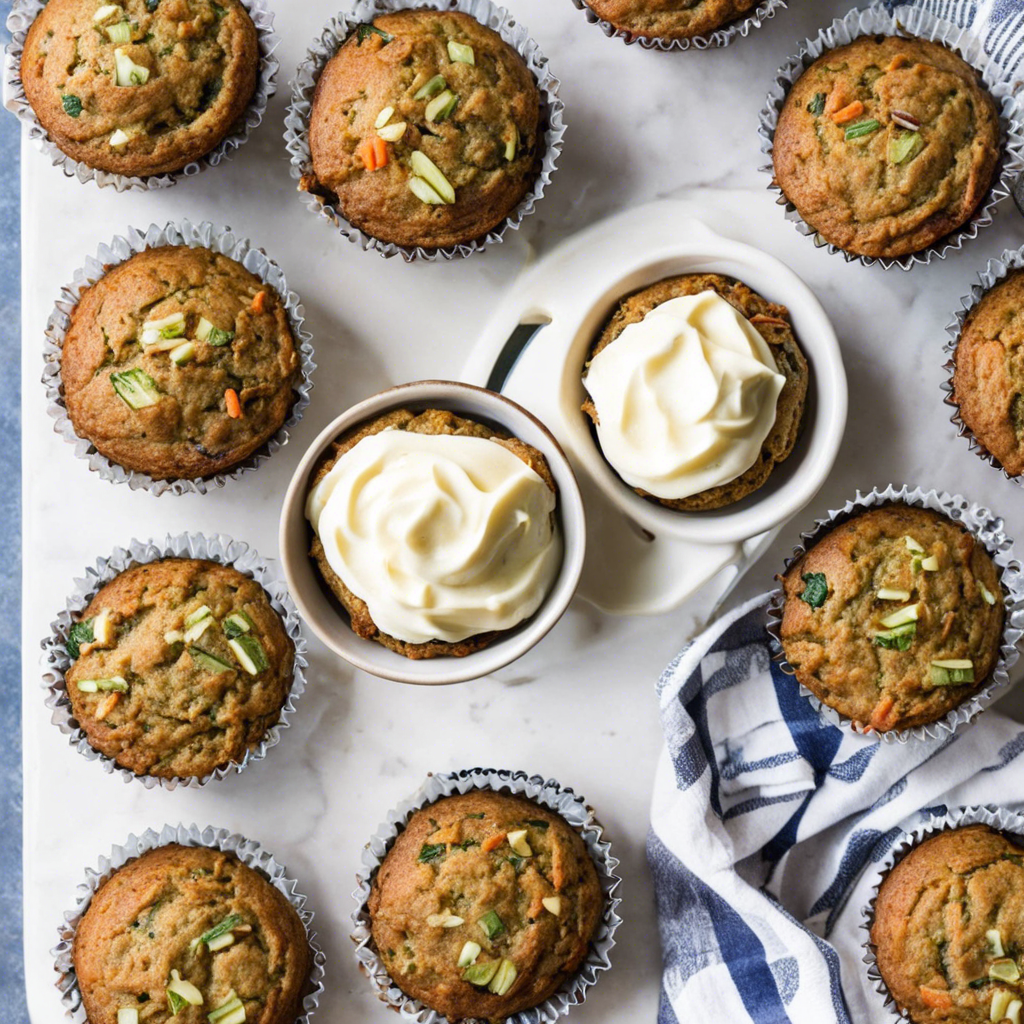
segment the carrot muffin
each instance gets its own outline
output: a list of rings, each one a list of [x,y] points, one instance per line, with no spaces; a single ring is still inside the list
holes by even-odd
[[[668,39],[685,39],[710,33],[754,8],[758,0],[585,0],[598,17],[619,29],[638,37]]]
[[[498,225],[512,212],[529,189],[538,164],[540,107],[539,91],[524,61],[498,34],[467,15],[454,11],[412,10],[378,16],[371,25],[360,26],[327,64],[317,85],[310,115],[309,138],[313,171],[299,185],[337,206],[349,222],[379,240],[404,246],[445,247],[473,241]]]
[[[945,47],[922,39],[869,36],[828,52],[809,66],[790,91],[780,116],[773,144],[775,180],[802,218],[829,242],[845,251],[869,257],[894,258],[922,250],[967,223],[992,185],[1000,153],[1001,135],[998,111],[978,72]]]
[[[304,925],[289,900],[263,877],[232,854],[213,849],[170,844],[147,852],[118,870],[96,891],[77,929],[73,948],[74,968],[90,1024],[164,1024],[172,1020],[184,1024],[295,1024],[313,961]]]
[[[1024,271],[1017,270],[992,288],[967,315],[954,356],[953,398],[958,405],[961,419],[977,439],[999,462],[1008,474],[1018,476],[1024,473]]]
[[[316,468],[307,497],[306,514],[313,532],[310,552],[325,583],[347,614],[354,632],[408,658],[463,657],[486,646],[533,615],[548,594],[561,565],[562,545],[556,519],[557,490],[544,455],[502,430],[434,408],[418,413],[402,408],[352,429],[335,442]]]
[[[880,886],[870,938],[877,948],[877,966],[898,1007],[916,1024],[956,1021],[960,1024],[983,1024],[1018,1019],[1024,998],[1021,954],[1024,949],[1024,849],[1020,837],[1005,835],[979,824],[943,832],[916,845],[892,870]]]
[[[58,0],[49,0],[27,33],[20,71],[26,97],[50,138],[66,155],[95,169],[133,177],[175,172],[210,152],[228,135],[253,98],[260,59],[256,28],[240,0]]]
[[[233,568],[209,561],[170,558],[130,568],[102,587],[70,629],[67,650],[74,663],[66,674],[66,687],[76,719],[92,747],[137,774],[169,778],[204,777],[219,767],[241,761],[277,721],[293,680],[294,646],[262,587]]]
[[[301,362],[281,297],[236,261],[203,248],[169,246],[146,250],[116,266],[84,292],[72,313],[61,356],[61,378],[68,415],[77,434],[89,440],[101,454],[126,469],[164,480],[206,477],[226,470],[249,457],[282,427],[295,400]]]
[[[454,1022],[470,1018],[497,1021],[541,1003],[581,966],[603,911],[603,897],[595,867],[581,838],[560,816],[529,800],[486,790],[442,799],[413,815],[374,877],[368,904],[374,944],[391,978],[402,991]]]
[[[937,721],[985,685],[998,660],[1004,615],[1000,575],[988,552],[963,526],[929,510],[895,504],[863,512],[831,530],[791,566],[783,578],[785,601],[780,636],[785,656],[800,682],[824,703],[862,727],[881,732],[904,729]]]
[[[675,511],[704,511],[731,505],[762,487],[777,466],[791,455],[801,431],[809,381],[808,365],[794,335],[787,308],[765,299],[737,280],[714,274],[691,274],[662,280],[622,299],[591,346],[582,378],[589,395],[582,409],[593,420],[601,450],[613,469],[639,494]]]

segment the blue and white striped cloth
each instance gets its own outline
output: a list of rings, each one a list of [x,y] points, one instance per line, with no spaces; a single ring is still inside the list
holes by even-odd
[[[1024,728],[992,710],[951,738],[905,745],[880,743],[826,724],[799,693],[797,683],[772,664],[764,624],[766,598],[761,597],[722,618],[678,656],[659,681],[661,716],[667,743],[657,771],[648,848],[657,899],[664,963],[659,1024],[832,1024],[874,1024],[893,1020],[865,976],[861,910],[869,901],[877,869],[901,831],[949,808],[978,804],[1014,805],[1024,798]]]

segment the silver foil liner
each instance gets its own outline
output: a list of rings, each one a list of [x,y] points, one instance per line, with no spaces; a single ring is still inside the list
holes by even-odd
[[[950,422],[957,428],[958,436],[967,438],[969,447],[978,457],[1000,471],[1009,480],[1024,487],[1024,477],[1013,475],[1006,471],[997,458],[977,439],[961,417],[959,404],[956,400],[953,381],[957,348],[968,316],[985,295],[1014,271],[1024,268],[1024,246],[1016,250],[1005,250],[999,259],[990,259],[986,269],[978,274],[979,284],[973,286],[969,295],[961,299],[961,309],[956,312],[953,320],[946,328],[949,339],[942,350],[948,359],[943,366],[949,376],[940,386],[945,395],[944,403],[953,409]]]
[[[816,520],[813,528],[801,534],[801,540],[785,563],[783,574],[827,533],[860,513],[870,509],[898,503],[932,510],[965,527],[987,550],[1000,571],[1005,611],[1002,641],[997,662],[987,682],[974,694],[935,722],[906,729],[877,733],[863,728],[817,698],[810,690],[799,684],[800,692],[827,722],[860,735],[873,734],[883,741],[902,743],[948,736],[980,714],[1010,682],[1009,669],[1018,661],[1019,653],[1016,645],[1024,634],[1024,573],[1013,551],[1012,540],[1006,536],[1002,518],[958,495],[890,484],[884,488],[858,494],[840,509],[830,511],[825,518]],[[795,677],[795,671],[786,659],[780,635],[785,598],[781,584],[771,592],[767,608],[767,627],[773,659],[785,674]]]
[[[221,779],[232,773],[240,773],[278,744],[306,687],[307,647],[297,609],[278,571],[247,545],[222,535],[183,534],[166,537],[161,543],[132,540],[127,549],[118,547],[107,558],[100,558],[77,580],[63,610],[51,624],[50,633],[42,642],[43,685],[47,692],[45,703],[52,712],[51,721],[68,739],[69,744],[90,761],[98,761],[107,773],[118,773],[126,783],[137,780],[148,789],[200,788],[213,779]],[[273,609],[279,615],[294,646],[293,680],[278,721],[267,732],[256,748],[249,749],[242,761],[223,766],[202,778],[163,778],[137,774],[92,747],[76,719],[66,689],[66,674],[73,663],[65,647],[70,628],[100,589],[128,568],[172,557],[203,559],[230,566],[259,583],[266,593]]]
[[[125,236],[116,236],[109,245],[102,245],[74,275],[73,280],[63,287],[47,323],[43,350],[44,366],[42,381],[46,389],[48,415],[54,420],[54,430],[74,447],[76,456],[87,461],[91,470],[112,483],[127,483],[132,490],[144,489],[154,494],[204,493],[256,468],[288,442],[290,430],[298,423],[309,403],[316,366],[311,334],[304,329],[304,309],[297,294],[289,290],[283,270],[260,249],[228,228],[218,228],[208,221],[195,225],[185,220],[163,226],[152,225],[144,232],[131,227]],[[155,247],[183,245],[206,248],[233,259],[277,291],[285,307],[300,359],[300,379],[295,388],[295,400],[287,419],[273,437],[243,461],[225,471],[206,478],[162,480],[122,467],[97,451],[90,441],[76,433],[65,406],[61,376],[61,354],[72,314],[83,292],[117,265],[142,252]]]
[[[348,223],[340,209],[316,195],[300,190],[299,194],[304,205],[336,227],[342,235],[365,250],[373,249],[386,258],[399,255],[406,261],[462,258],[501,242],[508,230],[518,230],[525,218],[533,213],[551,180],[562,149],[565,127],[558,79],[553,76],[539,46],[509,12],[488,0],[356,0],[351,12],[334,16],[309,48],[292,81],[292,97],[285,120],[285,140],[290,159],[292,177],[297,181],[313,170],[308,134],[310,113],[316,86],[323,68],[358,25],[367,23],[382,14],[409,9],[428,9],[464,12],[498,33],[524,60],[536,81],[541,97],[541,130],[543,137],[541,165],[529,190],[506,219],[482,237],[463,244],[434,248],[400,246],[379,240]]]
[[[521,771],[475,768],[429,776],[416,794],[394,808],[363,850],[363,870],[357,877],[358,888],[352,894],[358,905],[352,919],[357,962],[374,987],[379,999],[397,1012],[400,1019],[418,1024],[445,1024],[445,1017],[402,992],[391,979],[373,944],[368,904],[373,878],[394,842],[414,812],[442,798],[475,790],[487,790],[518,795],[534,801],[560,815],[580,834],[595,865],[606,904],[587,956],[577,972],[552,996],[537,1006],[508,1017],[506,1024],[550,1024],[584,1000],[601,973],[611,968],[609,953],[615,944],[614,934],[622,920],[616,911],[622,900],[617,894],[622,879],[616,874],[619,862],[614,856],[593,811],[571,788]]]
[[[792,222],[801,234],[812,237],[815,245],[844,257],[846,261],[905,270],[950,255],[992,223],[995,205],[1011,195],[1014,181],[1024,167],[1024,118],[1010,73],[986,52],[981,39],[968,28],[962,29],[913,4],[897,4],[891,12],[880,6],[852,10],[803,44],[779,69],[758,119],[762,153],[768,158],[762,169],[771,177],[769,189],[778,195],[777,204],[784,207],[786,219]],[[957,53],[980,73],[1000,112],[1003,146],[988,194],[963,226],[921,251],[894,258],[880,258],[857,255],[829,243],[801,217],[774,179],[773,146],[777,124],[789,91],[805,69],[827,51],[848,44],[859,37],[875,34],[914,36],[938,43]],[[1000,52],[1016,53],[1015,47],[1004,47]]]
[[[51,139],[27,99],[20,75],[20,64],[27,32],[40,11],[45,7],[46,0],[15,0],[5,22],[11,38],[6,50],[3,87],[4,105],[27,126],[29,137],[43,154],[68,177],[73,177],[83,183],[93,181],[100,187],[113,186],[116,191],[158,189],[172,186],[182,177],[193,176],[207,167],[217,166],[245,143],[264,118],[269,101],[276,91],[275,77],[280,63],[274,55],[279,40],[273,30],[274,14],[267,9],[266,0],[240,0],[249,13],[257,32],[260,60],[254,94],[244,113],[225,138],[206,155],[173,173],[144,176],[129,176],[95,169],[65,154]]]
[[[666,38],[638,35],[624,29],[618,28],[609,22],[600,18],[590,7],[586,0],[571,0],[577,8],[584,11],[588,21],[599,26],[606,36],[622,39],[628,46],[638,42],[643,48],[663,51],[717,48],[727,46],[738,37],[744,38],[781,10],[788,6],[787,0],[763,0],[748,12],[708,34],[684,38]]]
[[[861,910],[862,921],[861,928],[868,934],[863,946],[865,953],[862,959],[867,966],[867,977],[895,1020],[911,1020],[910,1015],[900,1011],[880,972],[877,962],[877,950],[869,935],[874,923],[876,903],[880,887],[890,872],[910,851],[924,840],[942,832],[975,824],[984,824],[996,830],[1024,837],[1024,815],[996,806],[956,808],[943,815],[934,815],[900,838],[893,846],[883,863],[873,886],[870,902]]]
[[[139,836],[131,834],[123,845],[114,846],[109,856],[100,856],[96,869],[86,868],[84,881],[78,885],[75,907],[64,914],[64,923],[58,928],[59,942],[51,951],[59,977],[56,983],[65,1009],[65,1017],[75,1024],[88,1024],[73,962],[73,949],[76,931],[94,894],[116,871],[143,854],[173,843],[188,847],[205,847],[235,854],[240,861],[257,872],[285,897],[298,914],[305,928],[312,955],[311,971],[297,1024],[308,1024],[317,1009],[324,988],[325,956],[312,929],[314,914],[307,906],[307,897],[298,890],[298,883],[289,877],[285,867],[258,843],[224,829],[181,825],[166,825],[158,832],[150,828]]]

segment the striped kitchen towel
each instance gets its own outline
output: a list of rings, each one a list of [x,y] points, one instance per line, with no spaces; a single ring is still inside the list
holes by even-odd
[[[866,979],[861,921],[878,866],[901,832],[950,807],[997,803],[1013,807],[1024,799],[1024,728],[992,710],[950,738],[888,745],[826,724],[799,692],[797,682],[772,664],[765,625],[765,596],[732,611],[688,646],[665,671],[658,686],[666,743],[656,776],[647,854],[654,877],[664,961],[659,1024],[808,1024],[892,1022],[893,1018]]]

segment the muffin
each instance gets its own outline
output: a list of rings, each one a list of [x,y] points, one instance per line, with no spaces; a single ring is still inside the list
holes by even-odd
[[[148,249],[115,266],[83,292],[71,315],[62,350],[60,372],[67,412],[76,433],[89,440],[102,455],[125,468],[161,480],[204,478],[238,465],[268,441],[282,427],[294,403],[300,375],[300,357],[281,296],[234,260],[203,248],[170,246]]]
[[[997,107],[976,70],[942,45],[916,38],[866,36],[826,53],[808,67],[791,89],[780,115],[773,143],[774,179],[802,218],[828,242],[850,253],[877,258],[894,258],[921,251],[966,223],[982,202],[992,184],[1000,154],[1001,132]]]
[[[669,278],[622,298],[589,349],[582,383],[591,392],[582,408],[596,428],[599,446],[614,470],[642,496],[673,510],[690,512],[712,510],[733,504],[762,487],[776,468],[790,456],[798,440],[803,421],[809,383],[809,367],[797,342],[786,307],[768,301],[737,280],[704,272]],[[599,389],[592,371],[595,359],[628,331],[622,344],[635,344],[632,356],[622,349],[622,363],[609,364],[607,378]],[[712,345],[723,350],[701,369],[718,378],[718,390],[695,403],[695,360],[703,364]],[[677,299],[695,296],[667,326],[641,339],[641,332],[654,331],[661,315],[675,309]],[[731,387],[737,377],[736,352],[743,351],[745,387],[738,392]],[[608,408],[607,422],[602,425],[597,402]],[[727,430],[714,428],[731,420],[735,423]],[[737,312],[730,320],[726,302]],[[645,410],[647,422],[634,417]],[[707,296],[725,301],[708,303]]]
[[[95,169],[134,177],[175,172],[210,152],[229,134],[250,103],[256,87],[260,59],[257,31],[240,0],[131,0],[102,4],[98,0],[49,0],[27,32],[20,72],[27,100],[50,138],[66,155]]]
[[[215,849],[170,844],[147,852],[118,870],[97,890],[76,930],[73,952],[75,972],[90,1024],[119,1024],[118,1010],[137,1010],[134,1020],[160,1024],[173,1020],[182,1024],[205,1024],[208,1016],[223,1010],[217,1021],[232,1024],[295,1024],[313,960],[303,922],[283,894],[233,854]]]
[[[916,1024],[950,1021],[974,1024],[1018,1018],[1024,993],[1020,967],[1024,938],[1024,845],[1019,837],[1005,835],[979,824],[941,832],[915,846],[891,871],[880,886],[870,938],[877,948],[877,967],[901,1011]]]
[[[790,567],[782,579],[785,599],[780,634],[785,657],[801,684],[860,728],[883,732],[933,723],[977,692],[987,681],[999,658],[1004,615],[1000,574],[988,552],[963,526],[930,510],[895,504],[860,513],[827,533]]]
[[[463,795],[444,798],[413,814],[374,877],[368,904],[374,944],[392,980],[402,991],[454,1022],[469,1019],[499,1021],[544,1002],[580,967],[603,912],[603,897],[596,870],[581,837],[558,815],[530,800],[479,789]]]
[[[314,471],[307,495],[306,514],[312,528],[310,556],[356,633],[410,659],[444,656],[462,657],[483,648],[533,615],[551,588],[561,564],[562,546],[556,518],[557,488],[546,459],[537,450],[497,428],[433,408],[419,412],[401,408],[351,429],[332,445]]]
[[[357,29],[325,66],[317,85],[310,114],[309,140],[313,170],[299,186],[324,197],[354,226],[382,241],[408,247],[440,248],[474,241],[501,223],[526,195],[538,168],[540,147],[540,94],[524,60],[493,31],[464,13],[421,9],[383,15]]]
[[[93,748],[138,775],[166,778],[202,778],[220,767],[241,761],[277,722],[293,681],[294,646],[260,584],[228,566],[204,560],[170,558],[129,568],[101,588],[69,631],[67,650],[73,661],[65,680],[74,715]]]
[[[687,39],[712,32],[755,7],[758,0],[586,0],[587,5],[603,20],[636,37],[666,39]]]
[[[1024,471],[1024,271],[1013,272],[989,291],[967,315],[954,355],[953,399],[959,407],[960,418],[975,437],[998,461],[1008,474],[1019,477]]]

